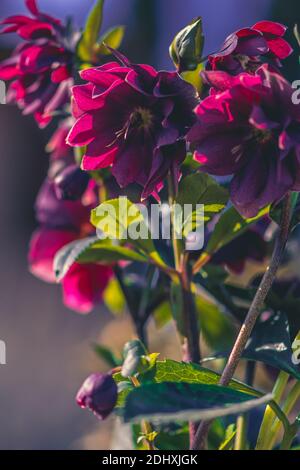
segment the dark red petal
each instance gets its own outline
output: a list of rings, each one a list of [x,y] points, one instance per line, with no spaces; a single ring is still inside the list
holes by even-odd
[[[221,176],[230,175],[236,172],[243,165],[245,157],[244,154],[244,148],[242,144],[241,133],[239,134],[238,129],[234,132],[224,132],[217,135],[212,134],[203,139],[197,146],[197,149],[194,154],[194,159],[201,164],[201,170],[206,171],[212,174]]]
[[[89,148],[84,156],[82,162],[82,169],[86,171],[93,171],[108,167],[114,163],[116,155],[118,151],[118,147],[115,147],[108,149],[101,154],[100,155],[100,151],[97,155],[90,155]]]
[[[76,122],[70,131],[68,135],[66,140],[68,145],[75,146],[83,146],[87,145],[93,141],[95,137],[95,132],[93,128],[93,116],[88,114],[83,114]]]
[[[20,75],[20,71],[15,63],[10,63],[10,59],[6,60],[8,61],[3,61],[0,65],[0,79],[5,80],[10,80],[19,76]]]
[[[53,71],[51,75],[51,79],[53,83],[59,83],[70,78],[70,73],[69,69],[66,65],[62,65]]]
[[[63,296],[65,305],[71,309],[84,314],[89,313],[102,299],[103,293],[112,275],[112,271],[110,267],[96,264],[86,264],[84,265],[75,263],[71,268],[65,277],[62,282],[63,290]]]
[[[262,21],[257,23],[252,26],[253,29],[261,32],[271,34],[277,36],[282,36],[286,33],[287,27],[281,24],[276,22],[266,21]]]
[[[255,31],[251,28],[245,28],[241,29],[235,33],[238,37],[239,38],[249,38],[253,36],[261,36],[261,34],[259,32]]]
[[[76,235],[75,232],[67,230],[62,230],[48,229],[44,228],[36,231],[31,238],[30,246],[28,258],[31,272],[36,276],[46,282],[55,282],[55,277],[53,269],[53,261],[56,254],[61,248],[76,239]]]
[[[278,58],[283,60],[284,59],[288,57],[293,53],[293,49],[289,43],[285,40],[279,37],[280,38],[268,39],[267,42],[271,53],[272,53]]]
[[[22,38],[27,40],[30,39],[35,39],[46,36],[50,38],[53,33],[53,28],[51,24],[39,22],[35,22],[33,23],[29,23],[22,26],[18,29],[18,33]]]
[[[26,0],[25,2],[28,9],[34,16],[38,16],[39,15],[39,11],[37,5],[36,0]]]

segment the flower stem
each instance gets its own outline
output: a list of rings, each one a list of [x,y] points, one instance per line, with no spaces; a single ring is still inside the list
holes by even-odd
[[[219,384],[227,387],[234,374],[245,347],[254,327],[263,306],[264,302],[273,283],[282,258],[283,253],[287,242],[290,230],[291,210],[291,195],[288,193],[284,198],[279,231],[277,237],[272,257],[269,265],[265,273],[258,289],[252,303],[246,318],[241,328],[222,375]],[[192,448],[193,450],[204,449],[207,434],[210,427],[210,422],[203,422],[198,428]]]
[[[234,447],[234,450],[247,450],[247,435],[249,420],[249,414],[245,413],[239,416],[238,416],[236,425],[237,429]],[[247,361],[246,368],[245,379],[245,383],[250,386],[252,386],[254,381],[256,367],[256,363],[253,361]]]
[[[178,272],[180,270],[181,254],[181,241],[176,235],[175,224],[174,211],[174,207],[176,196],[177,191],[176,189],[176,185],[172,174],[170,173],[169,172],[168,179],[169,204],[170,208],[172,221],[172,240],[174,255],[175,267]]]

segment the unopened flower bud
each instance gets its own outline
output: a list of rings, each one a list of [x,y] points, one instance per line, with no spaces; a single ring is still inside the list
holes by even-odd
[[[201,61],[204,43],[204,39],[202,27],[202,18],[197,18],[190,24],[181,30],[175,37],[169,49],[170,55],[179,72],[191,71],[195,70]]]
[[[84,382],[77,394],[76,401],[81,408],[88,408],[93,411],[96,416],[103,420],[111,413],[116,404],[118,392],[116,383],[111,374],[95,373],[89,376]]]

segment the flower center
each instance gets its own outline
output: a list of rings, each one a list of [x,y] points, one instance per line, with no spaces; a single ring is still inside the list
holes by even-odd
[[[273,132],[269,130],[257,129],[259,128],[254,128],[253,133],[253,137],[256,142],[260,144],[265,144],[271,141],[273,137],[272,133]]]
[[[132,112],[132,113],[129,118],[128,126],[136,129],[148,131],[152,126],[153,122],[153,116],[150,110],[145,108],[139,107]]]

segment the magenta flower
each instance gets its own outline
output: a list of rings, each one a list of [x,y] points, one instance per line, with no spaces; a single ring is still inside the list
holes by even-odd
[[[82,79],[87,81],[87,84],[73,87],[73,112],[77,120],[70,133],[67,140],[71,146],[87,146],[87,150],[83,158],[82,168],[89,171],[111,166],[112,172],[120,186],[124,187],[133,182],[140,184],[144,188],[142,197],[146,197],[158,187],[169,171],[176,173],[186,154],[184,136],[195,120],[193,110],[197,102],[195,89],[181,78],[176,72],[159,72],[147,65],[134,65],[118,53],[123,65],[112,63],[80,72]]]
[[[243,74],[233,77],[224,72],[205,72],[204,76],[207,82],[213,87],[212,94],[199,105],[196,110],[198,121],[189,133],[188,138],[195,150],[194,158],[201,163],[201,170],[218,176],[233,175],[230,188],[232,202],[240,213],[246,217],[255,216],[261,208],[278,201],[290,190],[300,191],[300,106],[293,104],[292,97],[293,90],[290,84],[280,75],[269,70],[268,66],[264,65],[258,70],[256,75]]]
[[[76,40],[76,35],[72,33],[58,20],[39,11],[35,0],[27,0],[26,4],[32,16],[15,15],[2,21],[4,27],[0,32],[2,34],[14,32],[26,41],[18,46],[11,57],[0,64],[0,79],[12,81],[9,88],[8,97],[8,102],[17,103],[25,115],[33,114],[40,127],[46,126],[52,118],[53,112],[61,108],[68,100],[68,91],[73,82],[72,75],[73,57]]]
[[[56,253],[67,244],[73,241],[89,235],[94,231],[89,222],[91,204],[95,196],[89,187],[81,200],[73,201],[64,201],[57,198],[54,181],[46,180],[39,194],[36,206],[37,218],[41,226],[32,236],[29,253],[29,263],[31,272],[39,278],[47,282],[56,282],[53,270],[53,263]],[[62,281],[63,297],[64,302],[67,307],[80,313],[89,313],[102,299],[103,293],[112,275],[112,267],[99,264],[82,264],[74,263]]]
[[[117,385],[111,374],[97,373],[92,374],[85,380],[77,394],[76,401],[81,408],[88,408],[94,412],[97,417],[103,420],[111,413],[117,402],[118,392]]]
[[[287,29],[283,24],[267,21],[262,21],[257,23],[250,28],[243,28],[230,35],[225,41],[221,47],[220,51],[209,56],[209,66],[214,70],[223,70],[235,75],[243,72],[244,70],[249,71],[255,70],[259,67],[261,57],[268,57],[275,60],[279,65],[281,60],[287,58],[293,51],[291,46],[283,37]]]

